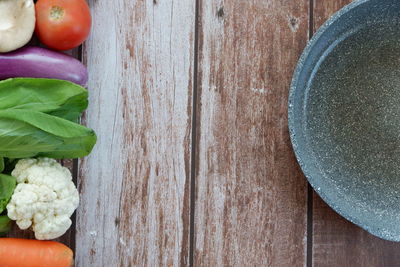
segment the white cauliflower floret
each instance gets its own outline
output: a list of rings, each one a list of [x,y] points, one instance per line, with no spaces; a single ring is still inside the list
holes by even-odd
[[[61,236],[68,230],[72,223],[70,217],[78,206],[79,202],[79,194],[72,180],[72,176],[69,170],[61,165],[53,159],[46,158],[26,159],[19,160],[12,172],[12,176],[16,178],[18,184],[10,201],[7,206],[8,216],[11,220],[15,220],[20,229],[26,229],[32,226],[36,238],[40,240],[54,239]]]

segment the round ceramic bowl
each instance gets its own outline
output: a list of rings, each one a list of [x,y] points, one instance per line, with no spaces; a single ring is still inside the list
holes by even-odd
[[[322,26],[308,45],[300,59],[294,75],[289,98],[289,129],[294,150],[301,168],[312,186],[323,199],[335,210],[344,217],[375,235],[387,240],[400,241],[400,9],[400,0],[360,0],[352,3],[341,10]]]

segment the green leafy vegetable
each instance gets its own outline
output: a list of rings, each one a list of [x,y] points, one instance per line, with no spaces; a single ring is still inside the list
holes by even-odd
[[[16,186],[16,179],[13,177],[8,175],[2,174],[0,174],[0,214],[5,210],[7,205],[10,200]]]
[[[12,222],[12,220],[9,220],[11,219],[6,216],[8,215],[1,215],[0,218],[0,236],[3,236],[11,230]]]
[[[27,78],[16,78],[0,81],[0,110],[12,109],[16,109],[43,112],[51,115],[67,119],[72,121],[76,121],[80,115],[88,106],[88,93],[86,89],[73,83],[67,81],[51,79]]]
[[[37,156],[41,156],[55,158],[76,158],[85,156],[89,154],[96,142],[96,136],[93,130],[67,120],[39,112],[19,110],[0,110],[0,156],[10,158],[24,158]]]
[[[7,215],[1,215],[0,218],[0,236],[2,236],[11,230],[12,224],[12,220],[9,219]]]
[[[10,175],[0,174],[0,214],[4,212],[6,209],[6,207],[10,200],[16,186],[16,179]],[[6,233],[11,229],[12,222],[8,217],[7,215],[0,215],[0,236],[1,236]],[[3,163],[5,162],[2,159]]]
[[[79,158],[89,154],[96,142],[96,136],[93,130],[89,129],[74,122],[86,108],[88,104],[87,98],[88,94],[86,89],[78,85],[66,81],[50,79],[16,78],[0,82],[0,157],[11,158],[22,158],[39,156],[55,158]]]
[[[5,168],[5,164],[4,159],[3,157],[0,157],[0,172],[3,172]]]

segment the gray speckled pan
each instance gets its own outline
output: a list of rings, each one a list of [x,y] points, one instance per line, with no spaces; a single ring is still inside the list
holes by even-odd
[[[289,98],[289,125],[292,143],[300,166],[313,187],[326,202],[341,215],[375,235],[387,240],[400,241],[400,0],[360,0],[352,3],[337,13],[318,31],[305,50],[295,72]]]

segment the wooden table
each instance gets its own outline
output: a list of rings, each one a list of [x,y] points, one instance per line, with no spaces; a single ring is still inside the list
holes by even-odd
[[[334,12],[351,0],[90,0],[94,23],[91,37],[78,53],[90,71],[90,106],[82,122],[98,131],[98,143],[91,156],[74,163],[82,202],[76,216],[76,229],[72,229],[61,240],[76,249],[76,266],[270,266],[363,267],[400,266],[400,245],[376,238],[338,216],[310,189],[293,155],[287,128],[287,97],[292,74],[299,56],[313,32]]]

